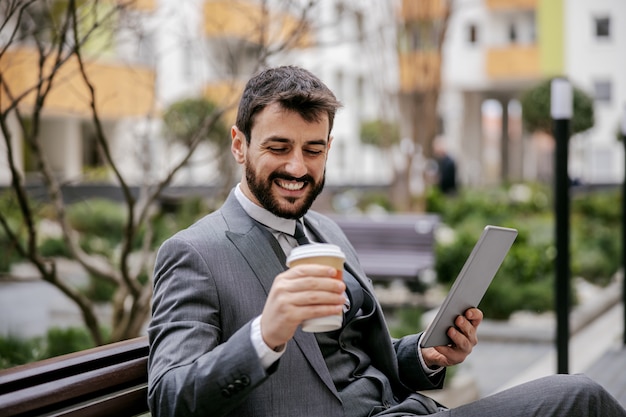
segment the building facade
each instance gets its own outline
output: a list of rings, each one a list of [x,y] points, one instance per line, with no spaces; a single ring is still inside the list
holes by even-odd
[[[89,75],[94,81],[98,111],[111,153],[125,179],[133,186],[163,177],[184,158],[187,150],[166,138],[161,120],[164,111],[172,104],[183,99],[204,97],[227,109],[222,118],[227,127],[234,123],[235,107],[244,83],[256,71],[266,65],[296,64],[308,68],[325,80],[346,106],[337,115],[332,154],[329,159],[328,184],[387,184],[390,180],[389,163],[381,162],[380,151],[372,146],[362,146],[359,139],[361,122],[377,118],[381,112],[395,114],[393,103],[383,100],[395,87],[395,77],[384,77],[385,72],[395,74],[395,53],[389,46],[395,40],[392,5],[371,0],[360,2],[339,1],[315,2],[278,0],[266,1],[187,0],[183,2],[168,0],[147,0],[136,3],[119,13],[106,33],[98,36],[107,42],[94,42],[92,66]],[[42,113],[41,141],[58,177],[68,184],[89,181],[116,182],[110,170],[106,169],[95,144],[89,94],[75,65],[65,64]],[[5,83],[16,92],[37,84],[37,54],[29,50],[28,42],[14,40],[0,61]],[[173,185],[213,185],[224,181],[217,148],[203,142],[172,181]],[[38,169],[30,158],[18,125],[12,121],[14,148],[21,154],[15,160],[27,178]],[[0,184],[11,183],[9,166],[3,162],[0,166]],[[20,105],[26,112],[31,111],[35,103],[27,100]]]
[[[234,108],[245,80],[263,65],[295,64],[305,66],[325,80],[346,106],[338,113],[334,131],[335,140],[328,164],[328,183],[335,185],[383,185],[391,183],[406,152],[419,152],[414,146],[425,127],[407,112],[409,97],[437,89],[439,114],[433,116],[451,154],[459,161],[460,182],[470,185],[496,184],[508,180],[548,180],[551,174],[551,139],[522,131],[519,98],[521,93],[547,77],[564,76],[595,98],[596,125],[590,130],[571,139],[571,176],[586,182],[618,182],[624,177],[623,149],[614,136],[626,99],[626,5],[623,0],[476,0],[396,0],[392,2],[335,0],[315,2],[278,0],[267,1],[245,0],[144,0],[135,2],[115,19],[115,25],[98,35],[86,50],[90,52],[88,72],[93,80],[102,128],[123,176],[133,185],[161,178],[184,157],[186,150],[165,139],[161,117],[170,104],[185,98],[206,97],[227,108],[223,121],[229,126],[234,122]],[[88,93],[74,62],[65,64],[44,106],[41,129],[43,147],[56,174],[66,182],[101,181],[115,182],[97,149]],[[16,95],[37,83],[37,57],[31,42],[14,42],[0,59],[3,80]],[[204,142],[171,182],[175,185],[214,185],[224,180],[216,148]],[[365,122],[379,120],[400,125],[404,142],[383,148],[361,143],[361,128]],[[37,169],[13,116],[7,119],[18,156],[15,163],[28,179]],[[10,184],[11,176],[7,162],[0,161],[0,184]],[[447,32],[440,49],[437,37],[445,20]],[[36,103],[26,98],[19,107],[27,111]],[[4,46],[11,30],[4,29],[0,36]],[[6,93],[0,107],[8,105]]]
[[[471,184],[498,183],[503,180],[547,180],[551,179],[553,139],[544,135],[532,135],[522,130],[520,125],[521,111],[518,99],[525,90],[548,78],[563,76],[594,99],[595,125],[590,130],[572,137],[570,144],[570,177],[586,183],[613,183],[622,181],[624,173],[623,147],[616,139],[617,127],[626,102],[626,32],[622,23],[626,21],[626,3],[619,0],[602,0],[591,2],[583,0],[455,0],[445,47],[443,67],[445,90],[440,109],[446,124],[446,135],[455,153],[463,156],[461,167],[463,182]]]

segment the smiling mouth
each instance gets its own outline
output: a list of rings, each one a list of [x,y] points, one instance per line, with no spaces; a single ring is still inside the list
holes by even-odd
[[[301,190],[304,186],[306,182],[300,182],[288,181],[277,179],[276,184],[280,187],[289,191],[297,191]]]

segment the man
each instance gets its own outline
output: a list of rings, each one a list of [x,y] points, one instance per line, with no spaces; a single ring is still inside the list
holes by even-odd
[[[152,320],[150,324],[149,401],[153,416],[244,416],[293,417],[456,415],[468,416],[577,415],[624,416],[624,410],[605,392],[587,378],[563,376],[538,381],[451,411],[415,391],[442,387],[446,366],[462,362],[477,343],[476,330],[483,317],[478,309],[469,309],[448,332],[453,345],[420,350],[418,334],[395,340],[390,339],[381,309],[352,247],[338,226],[325,216],[308,210],[324,185],[326,160],[332,143],[331,133],[335,112],[341,106],[329,89],[316,77],[304,69],[289,66],[264,70],[247,83],[240,103],[236,124],[231,130],[233,156],[244,168],[240,184],[234,189],[221,208],[164,242],[156,259]],[[302,265],[287,270],[284,257],[297,243],[294,236],[297,222],[303,221],[308,239],[339,245],[346,255],[344,281],[337,279],[337,270],[319,265]],[[329,333],[304,333],[299,326],[304,320],[344,312],[343,328]]]

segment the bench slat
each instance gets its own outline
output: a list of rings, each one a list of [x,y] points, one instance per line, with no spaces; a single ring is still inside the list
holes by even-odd
[[[127,416],[130,417],[140,415],[148,412],[147,397],[148,383],[145,383],[99,398],[71,406],[65,409],[59,410],[53,413],[44,415],[43,417],[61,416],[68,417],[123,417]]]
[[[147,366],[148,344],[146,336],[79,352],[0,371],[0,408],[2,416],[41,415],[79,415],[90,416],[99,415],[132,416],[148,411],[147,400]],[[108,410],[100,414],[95,413],[99,409]]]

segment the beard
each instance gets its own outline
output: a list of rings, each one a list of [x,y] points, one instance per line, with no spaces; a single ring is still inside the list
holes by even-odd
[[[274,172],[265,180],[256,175],[254,168],[247,160],[245,166],[245,175],[249,189],[263,207],[278,217],[289,219],[299,219],[308,211],[317,197],[324,188],[325,180],[325,171],[320,181],[316,183],[314,179],[308,174],[302,177],[297,178],[281,172]],[[287,198],[282,201],[277,197],[272,194],[272,185],[276,179],[282,179],[290,181],[301,181],[306,183],[305,187],[309,188],[308,192],[303,199]]]

